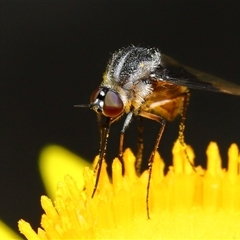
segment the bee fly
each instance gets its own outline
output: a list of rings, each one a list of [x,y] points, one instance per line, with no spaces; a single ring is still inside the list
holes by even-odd
[[[75,105],[81,107],[88,107],[96,112],[101,135],[99,155],[99,159],[95,169],[96,175],[96,180],[92,196],[93,197],[97,188],[101,170],[102,162],[105,157],[106,153],[108,138],[111,124],[119,119],[122,115],[127,114],[122,128],[120,136],[119,156],[121,160],[123,149],[123,143],[125,130],[129,125],[134,115],[150,119],[158,122],[160,127],[154,147],[148,161],[149,175],[148,180],[146,200],[147,215],[150,219],[149,210],[149,194],[153,160],[159,144],[166,122],[174,120],[179,114],[181,117],[179,128],[179,140],[185,152],[186,157],[189,161],[183,136],[186,110],[189,100],[189,88],[226,93],[236,95],[240,95],[240,86],[180,64],[171,58],[162,54],[157,48],[147,48],[130,46],[121,49],[114,53],[107,66],[106,71],[103,76],[103,80],[98,89],[93,92],[91,96],[89,105]],[[102,115],[106,116],[106,122],[102,124]],[[140,146],[138,155],[141,156],[142,146]]]

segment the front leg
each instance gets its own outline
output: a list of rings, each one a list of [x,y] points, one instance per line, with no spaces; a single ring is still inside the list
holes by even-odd
[[[133,114],[132,110],[131,112],[129,112],[124,122],[124,124],[120,134],[119,152],[118,158],[119,156],[120,161],[122,161],[123,152],[124,136],[126,128],[127,128],[131,121]]]

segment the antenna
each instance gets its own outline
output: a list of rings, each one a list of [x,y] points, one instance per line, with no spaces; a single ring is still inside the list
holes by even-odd
[[[89,104],[80,104],[78,105],[74,105],[74,107],[87,108],[91,107],[90,106]]]

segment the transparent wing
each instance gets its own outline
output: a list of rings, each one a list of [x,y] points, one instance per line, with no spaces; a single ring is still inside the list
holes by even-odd
[[[235,84],[214,76],[189,67],[181,64],[169,57],[161,53],[161,65],[156,71],[156,77],[160,78],[164,81],[174,84],[188,87],[188,88],[205,90],[210,91],[221,92],[230,94],[235,95],[240,95],[240,85]]]

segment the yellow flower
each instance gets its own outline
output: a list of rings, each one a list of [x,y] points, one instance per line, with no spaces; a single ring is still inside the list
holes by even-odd
[[[20,240],[18,239],[21,239],[15,232],[2,221],[0,219],[0,239],[3,240],[16,239]]]
[[[135,173],[135,157],[128,148],[124,154],[124,173],[122,177],[122,166],[118,158],[114,159],[112,166],[112,181],[110,181],[106,171],[106,163],[102,168],[97,191],[94,198],[91,197],[95,180],[93,171],[89,168],[85,168],[83,175],[85,186],[84,191],[71,176],[67,175],[58,185],[54,203],[44,195],[40,200],[45,213],[42,215],[41,226],[36,234],[29,224],[22,220],[19,221],[19,230],[29,239],[240,239],[240,178],[238,172],[240,162],[237,145],[233,144],[229,150],[228,171],[222,169],[220,155],[216,144],[211,142],[207,150],[208,161],[206,171],[199,167],[193,169],[187,160],[179,143],[176,142],[173,149],[173,166],[169,168],[167,175],[163,175],[164,163],[159,154],[155,156],[151,179],[149,203],[151,220],[147,220],[146,201],[146,191],[148,179],[148,170],[139,177]],[[190,161],[194,161],[194,154],[190,147],[187,148]]]

